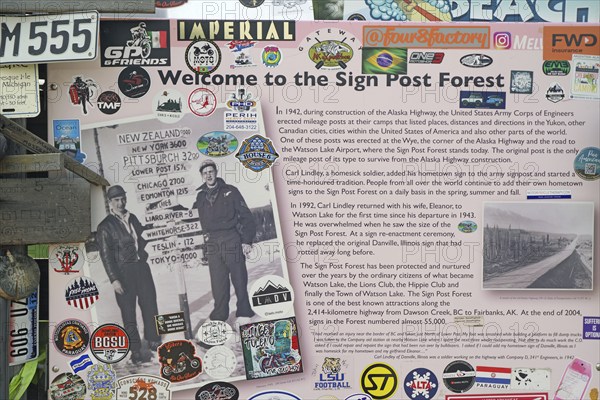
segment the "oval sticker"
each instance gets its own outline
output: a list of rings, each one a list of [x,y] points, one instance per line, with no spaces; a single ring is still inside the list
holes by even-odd
[[[465,221],[461,221],[458,225],[458,229],[460,232],[467,233],[472,233],[476,231],[477,229],[477,225],[475,222],[466,220]]]
[[[341,41],[335,40],[323,40],[312,45],[308,52],[310,60],[315,63],[317,69],[333,69],[346,68],[346,64],[353,58],[353,51],[351,47]]]
[[[205,134],[198,139],[197,146],[199,152],[210,157],[222,157],[231,154],[236,151],[239,143],[236,137],[230,133],[222,131],[214,131]]]

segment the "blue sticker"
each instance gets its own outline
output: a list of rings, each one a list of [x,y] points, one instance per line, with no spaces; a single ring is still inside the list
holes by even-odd
[[[596,317],[583,317],[583,339],[591,339],[600,340],[600,316]]]
[[[257,172],[259,172],[271,166],[273,163],[279,156],[276,152],[274,147],[270,140],[260,135],[255,135],[246,139],[245,139],[241,145],[240,149],[236,156],[242,163],[245,167]]]
[[[82,163],[85,161],[86,155],[81,152],[81,138],[80,121],[76,119],[70,119],[68,120],[53,120],[53,130],[54,146],[59,150],[68,156]]]
[[[438,390],[438,382],[437,378],[433,372],[425,368],[417,368],[408,373],[404,381],[404,388],[405,392],[409,398],[417,400],[427,400],[435,397]]]
[[[595,180],[600,178],[600,148],[594,147],[586,147],[578,153],[574,161],[574,165],[575,173],[581,178],[585,180]]]

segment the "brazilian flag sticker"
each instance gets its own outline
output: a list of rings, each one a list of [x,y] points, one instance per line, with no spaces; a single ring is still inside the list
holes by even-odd
[[[403,48],[362,48],[362,74],[407,74],[407,49]]]

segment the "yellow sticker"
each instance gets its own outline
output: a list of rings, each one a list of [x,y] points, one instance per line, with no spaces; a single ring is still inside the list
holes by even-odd
[[[371,396],[372,398],[377,400],[390,398],[396,391],[398,386],[398,377],[394,369],[389,365],[382,363],[376,363],[367,367],[363,372],[361,378],[361,387],[363,392]]]

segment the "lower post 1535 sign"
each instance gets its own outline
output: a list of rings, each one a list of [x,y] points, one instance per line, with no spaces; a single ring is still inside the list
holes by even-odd
[[[99,17],[97,11],[89,11],[80,13],[45,15],[17,16],[0,16],[0,64],[29,63],[39,63],[63,61],[91,60],[96,57],[98,32],[98,23]]]

